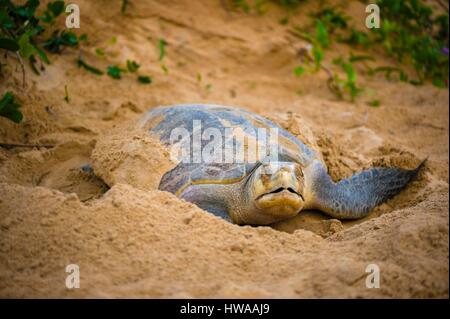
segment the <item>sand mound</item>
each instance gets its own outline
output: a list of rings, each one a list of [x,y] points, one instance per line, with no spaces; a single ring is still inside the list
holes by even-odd
[[[92,163],[95,174],[100,177],[110,186],[120,183],[128,184],[140,189],[149,190],[157,189],[160,181],[164,173],[176,166],[170,159],[169,152],[161,145],[156,137],[153,137],[144,130],[135,128],[133,124],[117,128],[108,134],[102,137],[97,143],[92,155]]]
[[[158,297],[350,297],[405,296],[421,297],[444,296],[448,286],[444,279],[449,271],[445,265],[448,237],[448,218],[440,208],[447,203],[446,194],[434,194],[426,204],[395,212],[354,227],[326,240],[308,231],[298,230],[290,235],[265,227],[240,227],[221,220],[165,192],[155,191],[142,191],[123,184],[116,185],[101,198],[88,205],[81,203],[77,197],[39,187],[34,188],[1,184],[0,190],[8,200],[0,203],[3,213],[0,222],[2,233],[0,244],[2,255],[9,255],[7,260],[1,258],[1,296],[89,296]],[[82,289],[71,291],[65,289],[65,266],[72,263],[79,264]],[[365,285],[366,266],[374,261],[380,266],[382,277],[381,289],[367,289]]]

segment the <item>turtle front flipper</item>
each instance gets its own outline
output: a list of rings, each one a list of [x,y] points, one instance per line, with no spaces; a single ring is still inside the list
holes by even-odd
[[[320,210],[335,218],[342,219],[354,219],[361,218],[367,215],[372,209],[400,192],[411,180],[415,178],[423,165],[425,160],[416,169],[410,170],[395,168],[372,168],[355,174],[348,178],[336,183],[333,182],[323,166],[316,163],[312,169],[313,175],[311,189],[313,200],[312,207]]]
[[[205,184],[201,185],[192,185],[186,188],[186,190],[182,193],[180,197],[185,200],[190,202],[196,205],[202,209],[211,213],[229,222],[232,222],[228,212],[227,205],[227,194],[228,190],[226,186],[222,185],[214,184]]]

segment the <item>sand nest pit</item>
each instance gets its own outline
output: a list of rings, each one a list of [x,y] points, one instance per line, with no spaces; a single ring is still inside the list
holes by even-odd
[[[111,187],[117,184],[127,184],[139,189],[150,191],[158,189],[159,182],[165,173],[177,165],[170,160],[170,149],[160,143],[157,136],[149,133],[148,129],[140,127],[137,123],[132,122],[113,129],[110,133],[99,138],[91,156],[95,174]],[[308,146],[317,151],[328,168],[333,179],[337,181],[346,178],[355,172],[373,166],[393,166],[413,169],[420,163],[420,159],[409,152],[387,147],[383,140],[376,136],[371,140],[370,135],[376,135],[372,130],[364,130],[365,147],[373,158],[367,158],[362,150],[357,154],[347,149],[344,144],[347,137],[333,138],[319,130],[314,130],[310,124],[299,114],[269,114],[265,116],[288,130]],[[276,229],[292,233],[297,229],[311,230],[324,238],[362,221],[375,217],[398,208],[408,207],[411,203],[418,203],[426,197],[429,191],[424,193],[424,187],[427,182],[426,174],[422,173],[418,179],[408,186],[406,190],[386,204],[377,207],[374,213],[359,221],[341,221],[317,212],[304,211],[295,218],[271,225]],[[378,141],[370,147],[370,140]]]
[[[448,292],[446,253],[448,249],[448,217],[442,207],[448,206],[445,186],[430,188],[428,178],[421,178],[413,188],[419,188],[428,195],[411,205],[412,191],[408,189],[409,206],[405,209],[386,209],[390,213],[355,224],[348,225],[314,212],[303,212],[295,219],[270,227],[237,226],[224,221],[169,193],[156,190],[161,175],[173,166],[165,149],[144,130],[127,125],[116,128],[97,140],[91,157],[95,172],[111,187],[102,197],[83,203],[76,193],[67,194],[47,188],[0,183],[0,190],[4,196],[0,203],[2,235],[0,239],[0,295],[7,297],[39,296],[94,297],[376,297],[444,297]],[[319,133],[318,148],[326,149],[325,162],[340,165],[343,155],[338,145]],[[82,289],[69,290],[64,287],[66,264],[78,264],[82,273]],[[382,269],[383,286],[379,289],[366,289],[365,282],[367,264],[375,263]],[[379,155],[378,164],[393,164],[414,165],[418,159],[407,153],[400,155]],[[381,148],[380,153],[390,154],[386,149]],[[338,176],[346,170],[333,172]],[[356,164],[351,170],[360,169]]]

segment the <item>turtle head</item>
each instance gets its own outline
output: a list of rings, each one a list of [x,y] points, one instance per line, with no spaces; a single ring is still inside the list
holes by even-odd
[[[251,175],[247,185],[249,198],[255,208],[253,215],[259,215],[251,217],[261,221],[256,223],[269,223],[289,218],[298,214],[303,207],[305,202],[304,197],[304,178],[302,169],[299,164],[291,162],[268,162],[258,166]]]

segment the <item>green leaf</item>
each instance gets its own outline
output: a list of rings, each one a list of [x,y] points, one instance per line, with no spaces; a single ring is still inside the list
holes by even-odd
[[[20,17],[24,20],[28,20],[32,19],[34,15],[36,10],[40,3],[38,0],[28,0],[23,6],[15,7],[15,9],[13,5],[14,11],[14,13]]]
[[[446,86],[445,82],[441,79],[436,78],[432,80],[432,84],[435,86],[439,88],[445,88]]]
[[[47,7],[48,11],[50,11],[54,17],[57,17],[64,11],[65,5],[64,1],[55,1],[48,3]]]
[[[100,48],[96,48],[95,51],[95,53],[99,56],[104,56],[105,54],[104,50]]]
[[[129,72],[133,73],[137,71],[139,69],[140,65],[136,62],[131,60],[127,60],[127,68]]]
[[[21,122],[23,118],[23,114],[19,111],[18,110],[14,110],[4,116],[16,123],[20,123]]]
[[[50,64],[50,62],[47,56],[44,51],[43,51],[40,49],[36,47],[35,48],[35,49],[37,53],[44,63],[49,64]]]
[[[294,68],[294,72],[295,76],[299,77],[300,76],[305,72],[305,68],[301,66],[297,66],[299,67]]]
[[[40,73],[36,64],[37,62],[37,61],[34,55],[31,55],[29,59],[30,65],[31,68],[34,73],[39,76],[40,74]]]
[[[143,84],[148,84],[152,83],[152,81],[151,77],[147,76],[139,76],[138,79],[139,82]]]
[[[120,79],[121,77],[121,75],[122,69],[121,69],[117,66],[108,66],[107,70],[107,74],[114,79]]]
[[[340,40],[340,41],[345,43],[357,45],[361,45],[367,48],[370,43],[368,34],[364,32],[353,30],[352,29],[350,35],[346,38]]]
[[[88,39],[88,35],[85,33],[79,36],[79,41],[87,41]]]
[[[322,62],[324,55],[323,51],[319,45],[314,45],[313,48],[312,53],[313,53],[316,70],[319,70],[321,66],[321,62]]]
[[[75,33],[70,31],[64,31],[61,33],[61,37],[63,41],[63,44],[69,46],[73,46],[71,47],[78,45],[78,39]]]
[[[289,18],[287,17],[283,17],[285,18],[281,18],[278,22],[279,22],[279,24],[283,25],[287,25],[289,21]]]
[[[321,20],[317,20],[316,25],[316,39],[319,44],[324,48],[327,48],[329,45],[329,39],[328,32],[325,25]]]
[[[6,9],[7,8],[1,8],[0,15],[0,26],[5,29],[12,29],[15,27],[15,23],[14,22],[11,18]]]
[[[350,18],[346,16],[343,13],[335,11],[335,9],[330,7],[322,10],[316,14],[315,15],[316,17],[320,19],[328,26],[333,28],[334,29],[340,28],[344,29],[348,27],[347,21]]]
[[[113,45],[117,43],[117,38],[118,37],[114,36],[106,42],[108,43],[106,44]]]
[[[78,58],[77,63],[79,67],[83,67],[84,69],[97,75],[103,75],[104,73],[104,72],[88,64],[83,60]]]
[[[57,30],[52,33],[52,34],[50,38],[46,40],[43,44],[43,47],[50,52],[55,53],[60,53],[62,49],[62,47],[66,46],[69,47],[76,47],[78,44],[78,39],[75,33],[74,33],[70,31],[62,31],[60,34],[58,30]]]
[[[344,63],[342,66],[342,67],[346,73],[347,77],[347,81],[350,83],[356,83],[356,74],[352,65],[353,64],[348,63]]]
[[[20,55],[25,59],[29,59],[29,58],[36,50],[34,46],[30,43],[30,37],[28,33],[24,33],[19,39],[18,43],[20,48],[19,51]]]
[[[14,97],[12,93],[8,91],[4,95],[0,101],[0,116],[5,117],[11,120],[16,123],[20,123],[22,121],[23,117],[22,113],[17,109],[21,107],[21,105],[14,100]]]
[[[50,12],[48,11],[44,11],[40,17],[38,18],[45,23],[50,24],[54,19],[54,18]]]
[[[167,44],[167,43],[164,39],[160,39],[158,44],[159,48],[159,58],[160,62],[164,57],[165,55],[165,48]]]
[[[18,43],[14,40],[6,38],[0,38],[0,49],[3,49],[16,52],[17,51],[19,51],[20,47]]]
[[[366,103],[368,104],[368,105],[372,107],[379,107],[381,103],[380,102],[379,100],[372,100]]]
[[[165,65],[161,65],[161,68],[166,75],[169,73],[169,70],[167,66]]]
[[[28,7],[36,9],[40,4],[40,1],[38,0],[28,0],[26,4],[27,7],[28,5]]]

